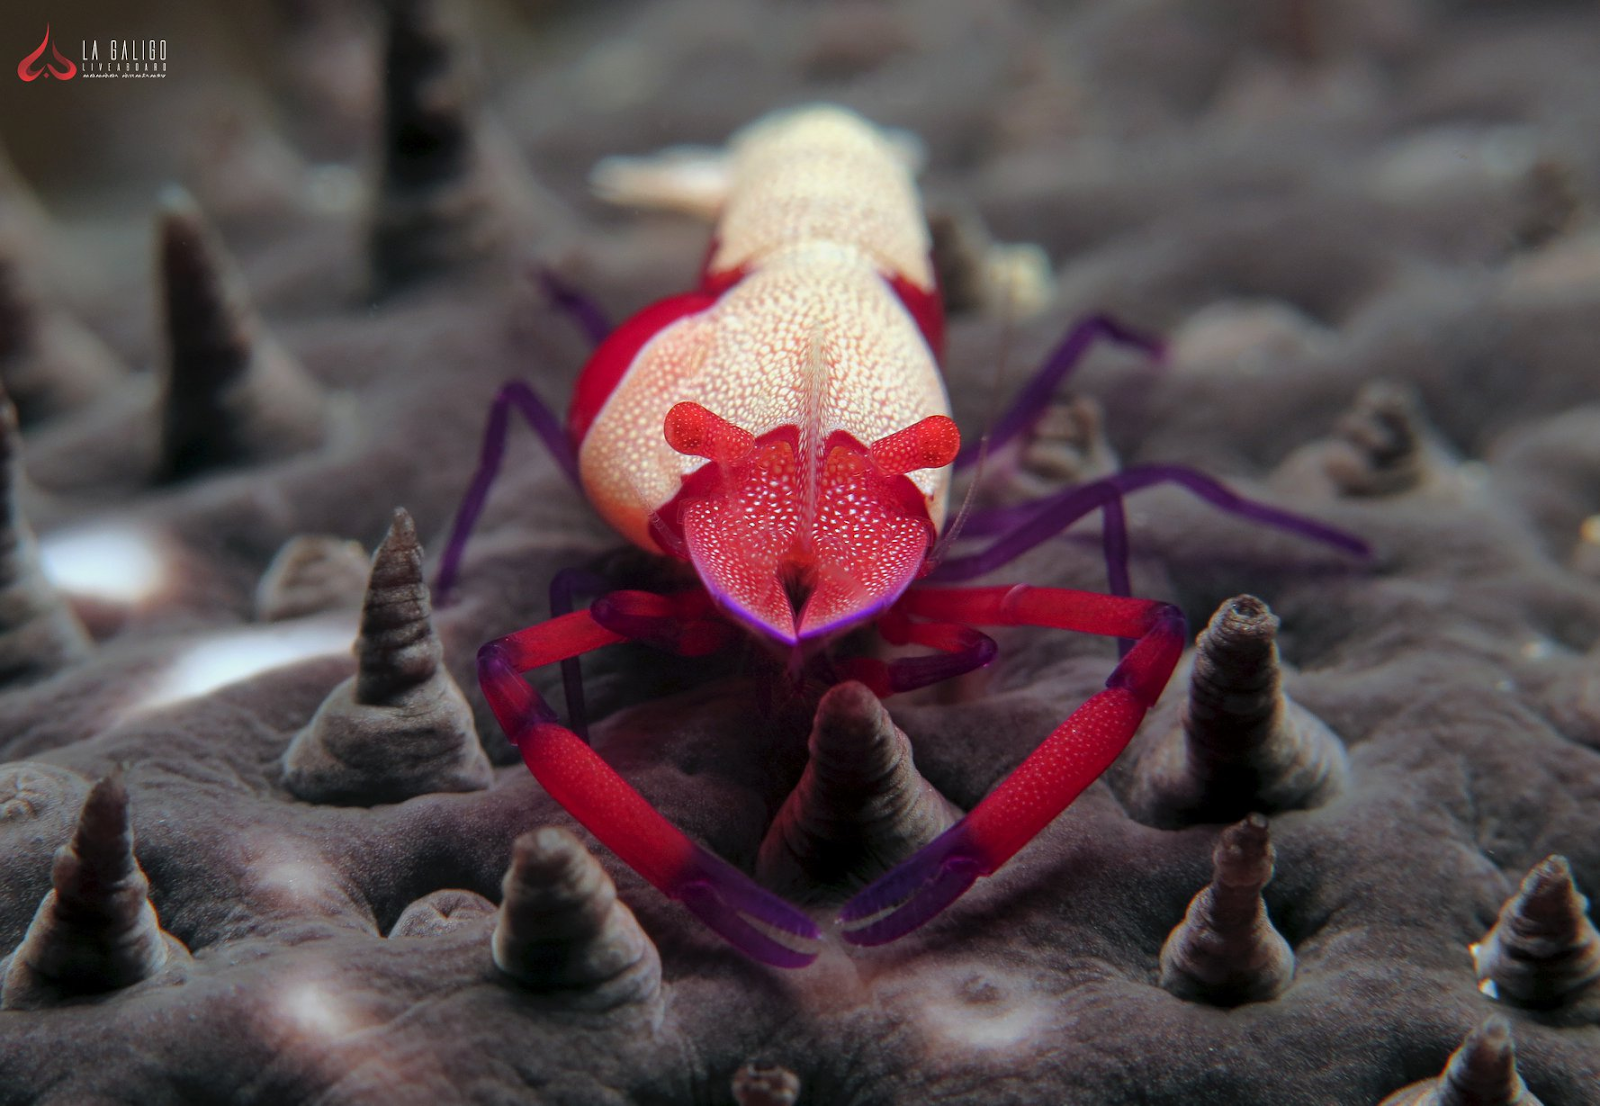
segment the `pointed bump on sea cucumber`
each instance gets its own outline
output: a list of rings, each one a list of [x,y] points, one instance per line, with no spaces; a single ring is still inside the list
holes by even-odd
[[[1351,409],[1339,419],[1323,461],[1328,477],[1344,496],[1376,497],[1399,494],[1419,487],[1428,476],[1432,459],[1421,407],[1413,390],[1387,381],[1375,381],[1362,387]]]
[[[1499,1014],[1490,1017],[1466,1036],[1461,1045],[1450,1057],[1441,1075],[1409,1085],[1383,1099],[1379,1106],[1541,1106],[1540,1100],[1529,1092],[1517,1070],[1510,1024]]]
[[[496,913],[496,906],[483,896],[468,890],[446,889],[433,892],[408,904],[390,930],[389,937],[432,937],[454,932],[481,918],[486,918]]]
[[[52,890],[43,900],[21,944],[0,969],[0,1009],[28,1009],[56,1004],[78,995],[100,993],[128,987],[160,973],[172,954],[187,955],[176,941],[162,931],[149,897],[149,884],[136,859],[128,811],[128,795],[119,771],[96,782],[84,800],[71,841],[57,852],[52,873]]]
[[[85,628],[42,572],[36,540],[18,502],[21,479],[21,435],[14,407],[4,393],[0,391],[0,687],[48,677],[87,658],[93,647]]]
[[[320,445],[325,437],[325,399],[319,386],[260,326],[239,273],[193,199],[175,187],[163,195],[158,241],[167,355],[162,394],[157,479],[172,482],[214,469],[285,456]]]
[[[29,287],[14,256],[0,253],[0,382],[16,405],[20,422],[26,426],[81,407],[123,382],[126,372],[105,345],[66,311],[50,307]]]
[[[458,685],[441,663],[442,645],[433,626],[428,589],[423,577],[421,548],[410,515],[401,508],[373,559],[356,642],[357,675],[336,686],[284,754],[284,784],[296,797],[313,802],[360,805],[394,802],[433,792],[482,790],[492,782],[492,769],[481,746],[470,709]]]
[[[1090,397],[1075,397],[1047,405],[1029,434],[1020,459],[1019,483],[1031,485],[1020,490],[1036,496],[1058,491],[1067,484],[1082,483],[1110,475],[1117,471],[1119,463],[1104,432],[1104,413],[1099,403]]]
[[[372,293],[380,297],[488,254],[495,246],[488,192],[477,131],[455,33],[436,0],[388,0],[384,57],[382,166],[369,229],[369,257]]]
[[[909,741],[874,694],[862,684],[849,681],[830,690],[818,704],[809,745],[810,758],[802,777],[770,826],[757,856],[756,875],[763,884],[787,897],[813,901],[840,897],[869,883],[957,822],[961,813],[916,771]]]
[[[946,207],[929,213],[932,259],[945,311],[953,315],[981,310],[989,314],[1015,319],[1026,318],[1041,312],[1054,296],[1056,285],[1048,256],[1038,245],[995,242],[974,207]]]
[[[1147,824],[1168,828],[1197,823],[1231,821],[1253,810],[1271,812],[1319,807],[1346,787],[1349,769],[1343,745],[1326,725],[1283,693],[1276,637],[1278,620],[1262,600],[1243,594],[1222,604],[1198,639],[1188,697],[1180,726],[1162,736],[1139,760],[1129,798],[1130,811]]]
[[[361,605],[371,566],[369,556],[360,543],[328,535],[294,536],[280,548],[260,580],[255,593],[255,614],[258,621],[271,622],[302,617]]]
[[[1560,1023],[1600,1025],[1600,934],[1586,916],[1588,900],[1577,890],[1567,858],[1554,854],[1535,866],[1523,880],[1517,893],[1505,903],[1493,928],[1471,951],[1480,985],[1502,1001],[1527,1009],[1541,1011]]]
[[[354,648],[358,657],[357,702],[384,705],[438,675],[443,648],[432,626],[430,595],[423,573],[423,552],[412,517],[402,508],[395,510],[389,531],[373,557],[361,614],[360,635]]]
[[[1213,852],[1214,875],[1210,884],[1192,899],[1183,922],[1172,931],[1160,952],[1161,986],[1181,998],[1222,1006],[1271,1000],[1281,994],[1293,978],[1294,956],[1287,943],[1269,921],[1261,892],[1273,875],[1274,855],[1266,819],[1257,813],[1221,831]]]
[[[747,1064],[736,1071],[731,1082],[732,1093],[738,1106],[792,1106],[798,1100],[802,1083],[796,1074],[780,1066],[761,1066]]]
[[[503,885],[503,898],[492,944],[494,962],[500,971],[527,989],[561,998],[564,1005],[591,1010],[655,1001],[660,995],[661,969],[658,952],[626,906],[618,900],[612,880],[578,838],[563,828],[545,827],[518,837]]]

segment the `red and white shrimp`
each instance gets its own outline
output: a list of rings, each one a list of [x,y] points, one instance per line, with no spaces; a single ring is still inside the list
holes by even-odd
[[[611,163],[599,178],[614,198],[714,212],[719,222],[698,289],[648,307],[605,337],[579,379],[564,430],[525,386],[507,385],[496,403],[480,471],[461,513],[440,576],[447,587],[498,464],[509,409],[520,407],[605,518],[633,544],[692,564],[702,586],[672,595],[614,590],[590,606],[490,642],[479,652],[480,683],[500,723],[544,788],[622,860],[744,952],[769,964],[799,968],[817,955],[773,934],[817,940],[813,920],[685,836],[556,717],[521,674],[609,644],[635,639],[686,655],[707,655],[749,632],[799,663],[845,630],[873,621],[888,641],[931,648],[932,655],[887,662],[856,658],[835,667],[887,696],[987,665],[996,647],[975,625],[1036,625],[1134,640],[1106,683],[959,823],[844,904],[841,935],[852,944],[883,944],[919,927],[1022,848],[1115,760],[1169,679],[1186,637],[1177,609],[1156,601],[1043,587],[930,587],[916,582],[931,569],[960,440],[936,363],[944,325],[907,144],[843,108],[815,106],[769,116],[738,133],[721,156]],[[1107,532],[1120,531],[1120,496],[1125,489],[1110,481],[1087,499],[1009,520],[1024,535],[1002,550],[1004,560],[1097,506],[1107,508]],[[1316,525],[1253,504],[1248,512],[1309,533]],[[1046,369],[1043,383],[1053,387],[1066,370]]]
[[[629,322],[601,347],[581,377],[568,420],[584,489],[601,514],[633,543],[687,556],[720,609],[784,645],[821,639],[887,608],[917,576],[944,516],[949,466],[960,444],[933,352],[941,322],[926,231],[905,161],[874,127],[839,109],[815,108],[766,119],[737,136],[728,155],[726,199],[701,290],[657,304]],[[702,190],[711,174],[704,164],[695,171]]]

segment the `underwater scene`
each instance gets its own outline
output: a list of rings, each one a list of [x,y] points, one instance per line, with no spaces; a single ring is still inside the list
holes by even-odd
[[[1577,0],[380,0],[14,0],[0,16],[0,1106],[624,1106],[1600,1106],[1600,392],[1600,6]]]

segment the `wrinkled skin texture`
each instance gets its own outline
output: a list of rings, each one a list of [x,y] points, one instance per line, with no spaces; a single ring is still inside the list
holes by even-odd
[[[1283,997],[1226,1012],[1178,1000],[1156,986],[1160,946],[1208,875],[1215,826],[1159,831],[1131,821],[1120,805],[1138,749],[1178,717],[1177,679],[1125,758],[1010,865],[911,938],[869,953],[832,943],[813,969],[784,975],[743,960],[601,852],[621,894],[661,950],[666,1000],[658,1013],[573,1014],[496,979],[481,911],[431,936],[384,937],[410,902],[447,888],[495,899],[517,834],[566,819],[529,777],[474,697],[496,778],[491,789],[368,808],[301,804],[278,784],[278,757],[354,662],[324,656],[137,716],[123,709],[195,637],[245,621],[256,579],[286,539],[320,531],[376,543],[400,504],[436,552],[471,467],[484,409],[501,380],[520,375],[559,402],[583,362],[584,342],[497,263],[360,308],[356,213],[315,214],[270,159],[241,164],[264,123],[242,106],[243,148],[205,144],[170,97],[200,94],[225,66],[196,47],[161,89],[97,102],[150,141],[115,141],[41,188],[126,212],[150,192],[105,193],[120,158],[132,183],[186,172],[242,264],[266,323],[322,383],[361,399],[329,450],[155,491],[144,481],[153,425],[135,385],[28,429],[29,515],[42,535],[120,505],[164,534],[185,569],[169,591],[126,620],[100,617],[98,656],[50,681],[0,695],[0,759],[45,761],[89,780],[124,763],[138,848],[163,926],[195,954],[187,975],[54,1010],[0,1014],[0,1103],[729,1102],[732,1073],[747,1061],[791,1068],[810,1103],[1368,1103],[1429,1074],[1496,1005],[1476,990],[1468,953],[1531,864],[1559,851],[1591,897],[1600,892],[1600,559],[1579,547],[1579,523],[1600,511],[1600,249],[1596,236],[1599,31],[1591,5],[1305,4],[1298,22],[1269,4],[1165,1],[1041,15],[1042,6],[779,6],[760,14],[728,0],[643,7],[539,6],[492,36],[489,99],[539,184],[522,179],[522,256],[556,257],[617,316],[688,284],[705,240],[697,226],[603,214],[584,199],[582,174],[599,155],[723,137],[775,104],[832,97],[927,140],[929,197],[977,204],[999,238],[1038,240],[1065,266],[1049,311],[1021,324],[954,319],[947,368],[958,422],[983,425],[1000,348],[1014,381],[1077,312],[1107,309],[1175,338],[1168,372],[1105,354],[1082,375],[1123,461],[1183,460],[1365,535],[1380,552],[1370,570],[1156,492],[1132,506],[1136,593],[1177,601],[1196,628],[1231,594],[1259,594],[1281,618],[1288,691],[1349,744],[1353,786],[1331,806],[1272,818],[1277,864],[1265,901],[1298,961]],[[672,660],[624,647],[585,661],[596,746],[678,825],[748,870],[770,817],[803,770],[808,704],[768,702],[749,666]],[[925,777],[965,809],[1102,681],[1115,660],[1106,642],[1005,630],[995,667],[958,690],[890,702]],[[520,433],[453,605],[436,613],[448,664],[466,688],[478,643],[548,616],[546,582],[569,564],[648,576]],[[1448,450],[1470,463],[1403,497],[1337,498],[1301,449],[1328,433],[1361,384],[1380,376],[1411,383]],[[133,221],[129,240],[75,233],[97,264],[26,244],[40,272],[75,290],[72,308],[132,364],[156,357],[145,240]],[[28,803],[0,805],[0,951],[15,946],[33,915],[85,784],[35,771]],[[283,138],[355,165],[372,106],[353,70],[321,67],[310,47],[344,25],[335,9],[317,33],[283,29],[279,88],[292,104],[325,103]],[[1508,1008],[1523,1078],[1547,1106],[1600,1102],[1600,1029],[1553,1028]],[[1067,539],[1041,546],[1001,579],[1103,588],[1094,544]],[[1266,342],[1236,310],[1244,299],[1292,311]],[[1572,222],[1539,176],[1554,171],[1579,206]],[[375,47],[357,32],[349,55],[370,65]],[[266,95],[218,84],[225,103]]]

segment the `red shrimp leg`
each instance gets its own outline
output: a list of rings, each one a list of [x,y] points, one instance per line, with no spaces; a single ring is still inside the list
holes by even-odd
[[[702,655],[723,647],[737,632],[714,615],[703,592],[672,596],[625,591],[610,593],[589,610],[571,613],[489,642],[478,651],[478,670],[481,687],[499,723],[544,789],[618,857],[666,895],[677,900],[730,943],[753,958],[778,967],[797,968],[809,964],[817,955],[782,944],[752,922],[810,941],[821,937],[811,919],[696,843],[663,816],[575,733],[558,723],[552,711],[521,673],[627,639],[643,640],[688,655]]]
[[[852,898],[840,912],[844,939],[858,945],[878,945],[906,935],[936,916],[981,877],[993,873],[1055,818],[1118,757],[1167,683],[1183,647],[1186,631],[1181,613],[1166,603],[1055,588],[1020,586],[979,588],[914,588],[899,601],[895,610],[909,616],[992,625],[1033,625],[1137,639],[1137,643],[1114,669],[1103,690],[1084,703],[959,823]]]

